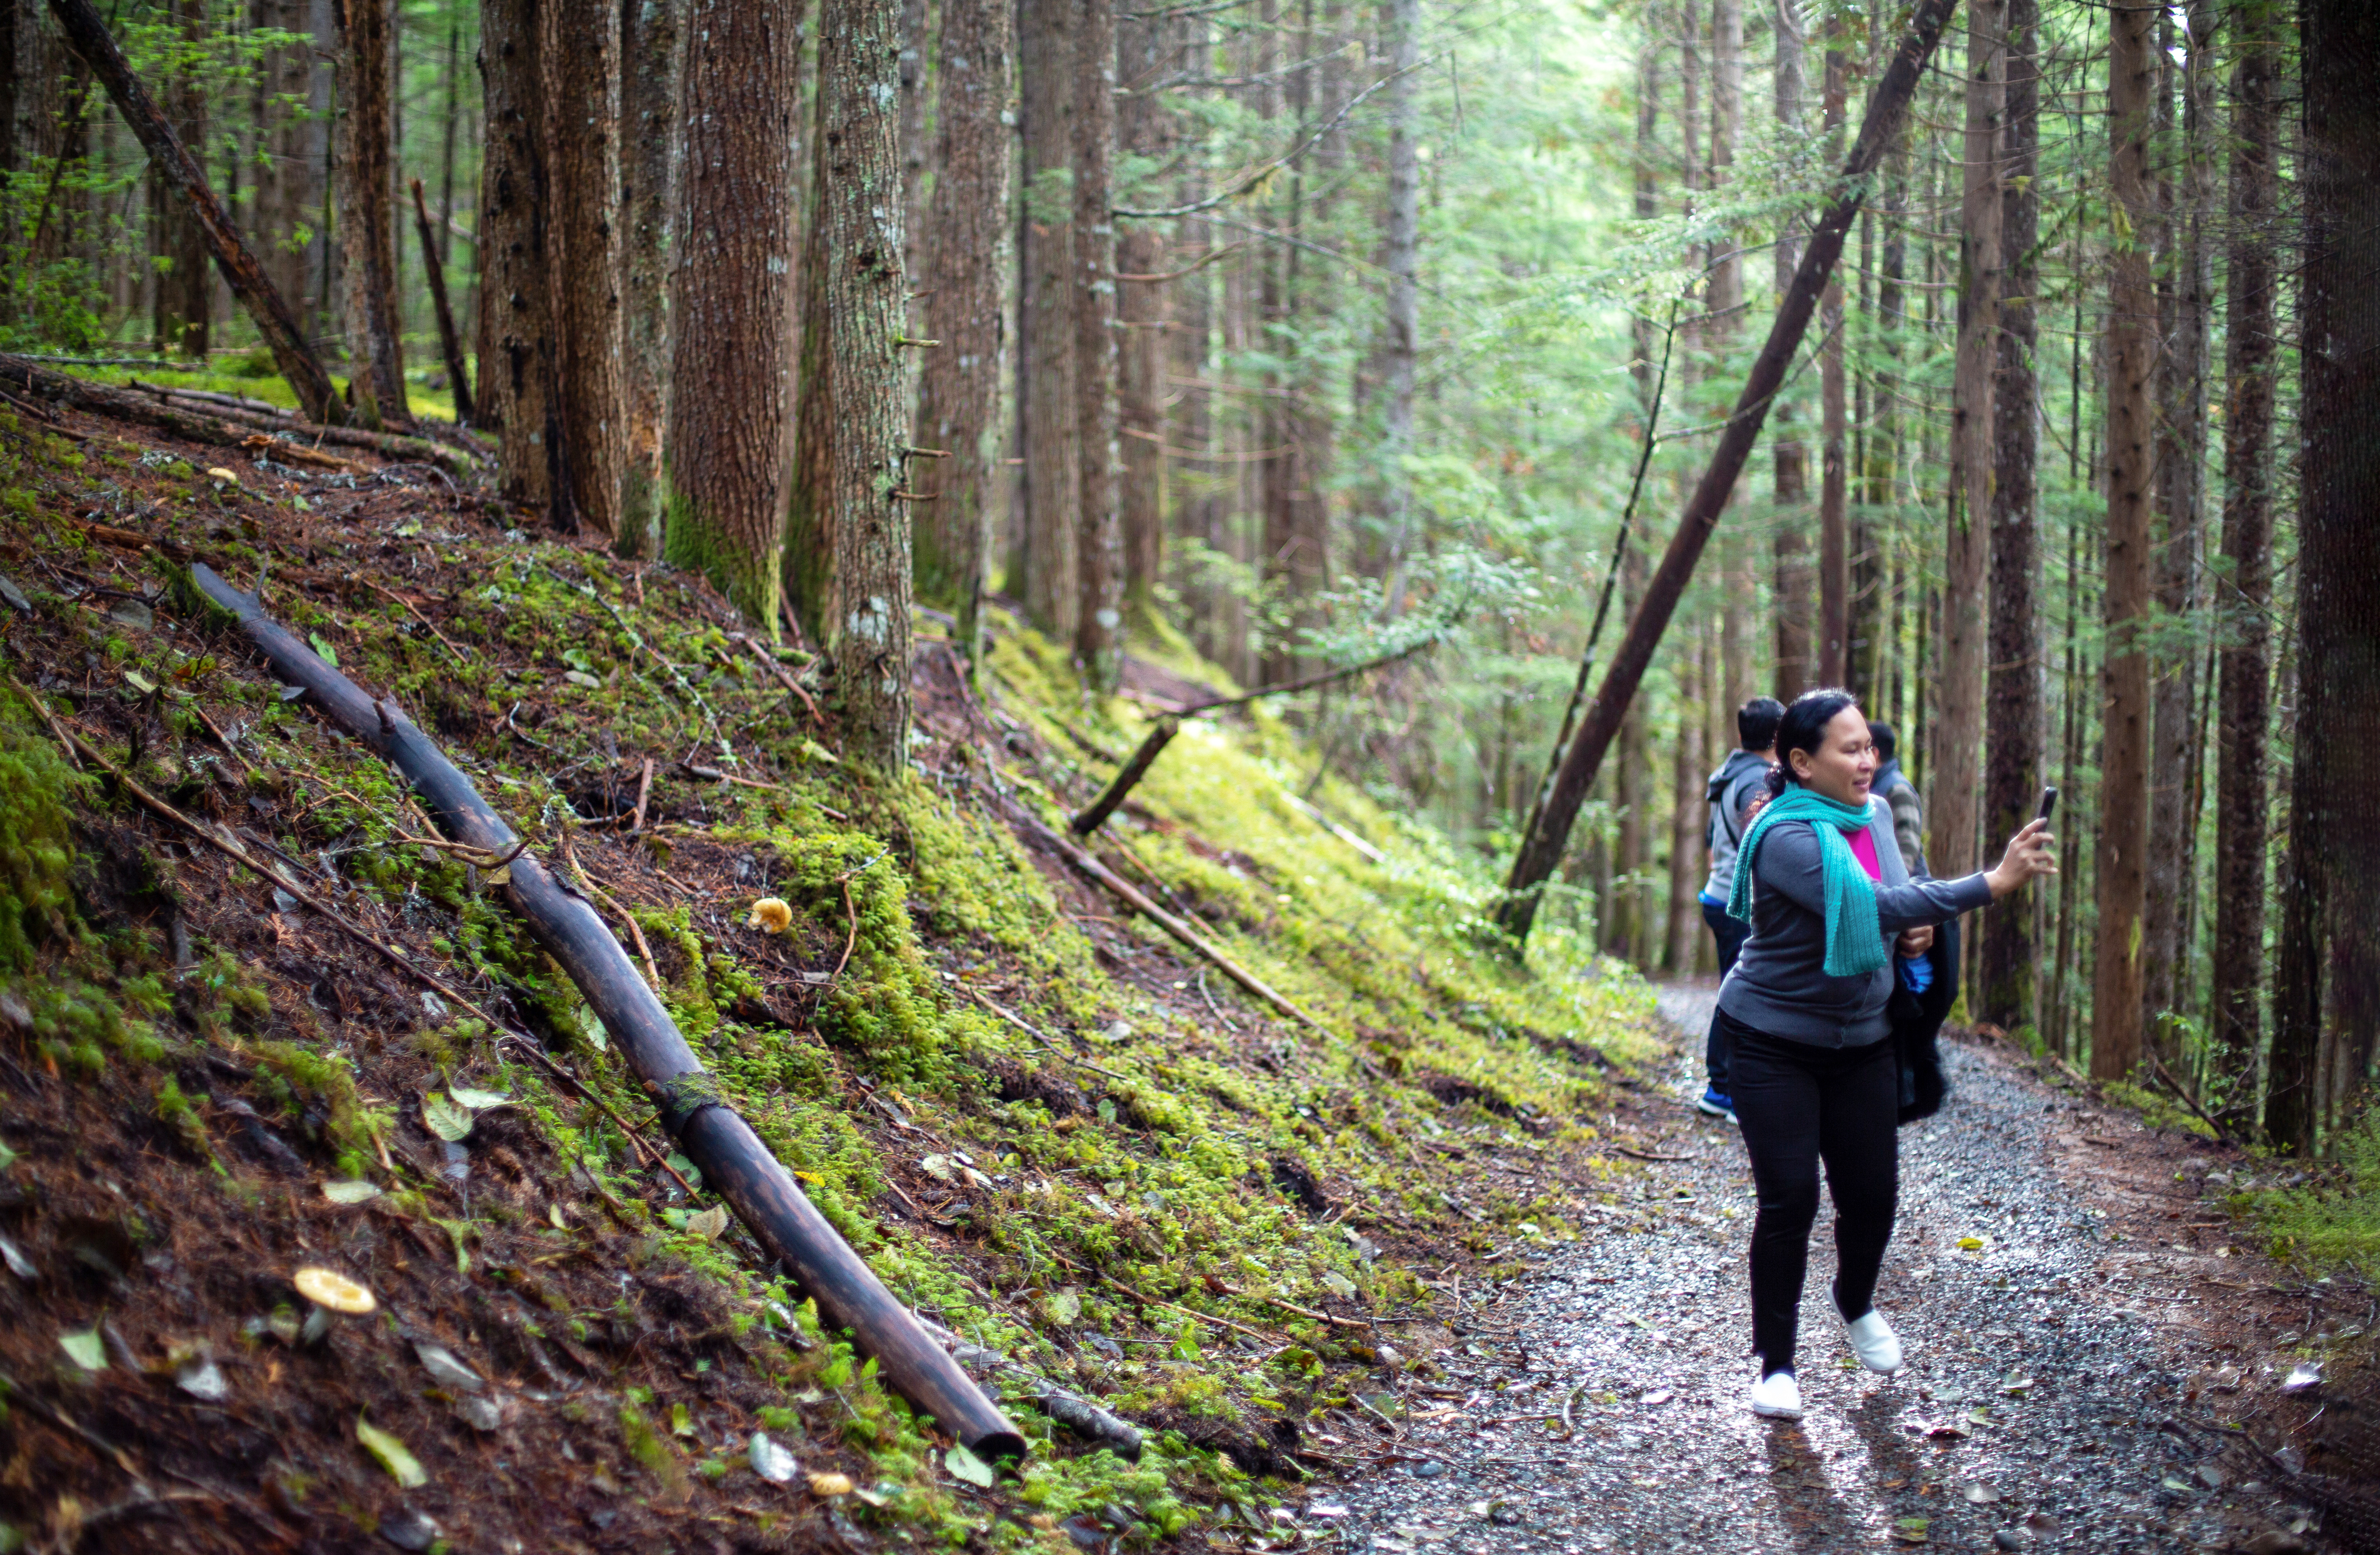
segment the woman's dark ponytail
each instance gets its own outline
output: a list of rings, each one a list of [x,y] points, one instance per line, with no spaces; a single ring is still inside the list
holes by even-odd
[[[1823,746],[1828,727],[1843,710],[1858,706],[1855,696],[1840,687],[1824,687],[1803,691],[1787,709],[1777,731],[1776,763],[1766,774],[1767,794],[1771,800],[1779,797],[1793,782],[1789,755],[1796,749],[1816,754]]]

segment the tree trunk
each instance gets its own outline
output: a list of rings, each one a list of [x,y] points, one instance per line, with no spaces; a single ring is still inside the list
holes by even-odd
[[[1053,638],[1072,643],[1078,625],[1081,509],[1079,500],[1080,459],[1076,436],[1075,270],[1070,168],[1075,107],[1069,29],[1074,25],[1075,0],[1023,0],[1019,11],[1019,84],[1024,188],[1020,261],[1023,273],[1020,339],[1024,386],[1020,400],[1024,453],[1024,601],[1030,624]]]
[[[805,330],[821,329],[832,370],[833,445],[827,460],[838,611],[823,638],[834,663],[847,749],[886,774],[905,769],[911,720],[911,541],[905,472],[908,437],[901,340],[903,311],[901,168],[898,119],[882,110],[897,91],[901,35],[898,0],[827,0],[820,15],[814,210],[820,225],[824,319],[806,321]]]
[[[936,500],[912,507],[917,597],[959,614],[959,639],[974,662],[980,650],[980,609],[990,565],[996,486],[990,449],[998,407],[1005,299],[1002,263],[1009,178],[1009,131],[1003,122],[1010,89],[1014,7],[1005,0],[941,0],[938,59],[935,176],[927,233],[925,336],[942,344],[923,353],[917,425],[923,446],[946,452],[949,457],[914,467],[915,482],[932,486]]]
[[[2148,875],[2143,937],[2143,1011],[2159,1054],[2171,1064],[2180,1061],[2178,1016],[2188,969],[2183,932],[2195,883],[2194,815],[2190,805],[2196,739],[2198,580],[2203,567],[2201,462],[2206,430],[2205,368],[2210,283],[2202,232],[2204,208],[2210,194],[2205,93],[2213,78],[2208,32],[2214,22],[2211,0],[2192,0],[2181,84],[2183,118],[2179,165],[2158,181],[2169,192],[2162,322],[2170,321],[2157,359],[2155,589],[2166,639],[2155,657]]]
[[[395,212],[392,118],[394,0],[343,0],[344,33],[339,83],[339,231],[346,261],[346,333],[352,369],[348,395],[358,420],[368,427],[409,425],[397,300],[397,225]]]
[[[1803,338],[1885,146],[1898,135],[1912,97],[1955,0],[1918,0],[1905,35],[1872,95],[1864,124],[1765,342],[1695,491],[1548,796],[1543,822],[1515,858],[1496,914],[1500,927],[1516,940],[1524,938],[1535,915],[1540,888],[1559,863],[1577,813],[1759,432],[1769,405]]]
[[[1850,683],[1851,559],[1848,517],[1843,287],[1839,274],[1830,274],[1820,310],[1821,443],[1821,492],[1820,496],[1818,683],[1840,687]],[[1831,14],[1826,25],[1822,105],[1830,154],[1838,156],[1846,112],[1848,44],[1842,21]]]
[[[2035,374],[2038,199],[2038,0],[2007,0],[2006,109],[2002,138],[2004,282],[1994,380],[1994,472],[1989,538],[1991,569],[1984,836],[1994,840],[2011,835],[2034,816],[2043,764],[2043,671],[2036,597],[2040,564],[2036,513],[2037,385]],[[2035,1025],[2034,914],[2021,902],[1988,917],[1982,945],[1979,1009],[1984,1018],[2010,1032]]]
[[[2155,310],[2147,242],[2155,217],[2146,170],[2155,83],[2154,18],[2146,8],[2111,12],[2109,112],[2111,188],[2122,222],[2114,239],[2106,336],[2107,473],[2104,694],[2101,820],[2095,863],[2097,909],[2092,1074],[2101,1079],[2123,1079],[2141,1060],[2143,1017],[2141,946],[2148,834],[2149,662],[2143,630],[2150,613],[2150,504],[2153,468],[2151,383]]]
[[[468,367],[455,322],[435,231],[429,213],[421,180],[414,178],[410,185],[423,257],[425,284],[432,301],[443,358],[447,372],[457,420],[468,425],[474,420],[474,406],[471,394]]]
[[[1117,241],[1119,340],[1118,389],[1122,489],[1119,504],[1124,560],[1126,616],[1150,609],[1163,568],[1165,506],[1163,347],[1169,287],[1157,278],[1166,264],[1163,234],[1157,223],[1137,220],[1123,227]],[[1162,46],[1169,28],[1161,19],[1123,20],[1120,71],[1126,94],[1119,107],[1119,141],[1143,166],[1160,163],[1170,148],[1172,126],[1153,85],[1162,76],[1171,53]]]
[[[2217,636],[2221,644],[2211,1030],[2222,1083],[2219,1118],[2241,1130],[2256,1117],[2256,1069],[2261,1048],[2260,984],[2265,959],[2266,856],[2270,829],[2266,792],[2273,486],[2272,436],[2277,383],[2277,257],[2285,240],[2277,227],[2277,156],[2280,125],[2281,0],[2248,0],[2238,12],[2230,119],[2223,549],[2228,573],[2217,584]]]
[[[1714,714],[1739,705],[1753,694],[1750,662],[1757,603],[1749,538],[1731,528],[1719,531],[1721,610],[1718,662],[1706,683],[1706,705]],[[1743,0],[1711,0],[1711,111],[1708,185],[1716,204],[1732,197],[1733,167],[1742,135]],[[1741,232],[1731,228],[1716,237],[1706,294],[1711,316],[1703,343],[1721,381],[1740,335],[1743,290]]]
[[[925,206],[928,166],[927,105],[930,83],[927,42],[932,24],[928,0],[901,0],[898,75],[900,179],[904,215],[902,269],[905,276],[925,274]],[[933,63],[939,67],[948,56],[936,55]]]
[[[1124,645],[1123,541],[1117,503],[1116,296],[1111,180],[1115,133],[1116,24],[1113,0],[1074,0],[1071,44],[1075,103],[1071,128],[1074,264],[1075,403],[1079,543],[1075,649],[1088,684],[1098,694],[1112,693],[1120,683]]]
[[[1711,673],[1712,649],[1706,633],[1694,632],[1680,647],[1689,651],[1679,655],[1676,735],[1672,768],[1669,873],[1662,966],[1671,977],[1690,977],[1702,928],[1696,901],[1700,878],[1704,783],[1708,767],[1705,749],[1703,705],[1717,683]]]
[[[1998,171],[2005,87],[2004,36],[2006,0],[1972,0],[1968,6],[1960,274],[1948,534],[1945,555],[1942,627],[1928,777],[1928,863],[1944,879],[1968,873],[1976,862],[1979,802],[1977,758],[1982,731],[1993,426],[1992,386],[2001,256],[2001,193]]]
[[[1794,401],[1781,395],[1772,417],[1773,504],[1776,510],[1774,548],[1775,692],[1787,702],[1816,682],[1814,648],[1815,576],[1806,510],[1806,448],[1791,427]],[[1802,134],[1804,40],[1797,0],[1776,0],[1774,90],[1775,115],[1780,138],[1790,142]],[[1801,218],[1790,215],[1779,225],[1773,255],[1773,290],[1779,300],[1791,286],[1800,249]],[[1658,213],[1648,207],[1648,170],[1639,151],[1636,215],[1643,222]],[[1648,139],[1646,82],[1650,73],[1640,66],[1639,146]]]
[[[1613,775],[1613,804],[1619,819],[1616,846],[1613,924],[1605,949],[1641,968],[1649,967],[1653,957],[1645,910],[1645,885],[1641,877],[1651,858],[1650,810],[1657,787],[1646,711],[1641,704],[1631,703],[1618,735],[1621,759]],[[1632,552],[1623,563],[1623,603],[1632,618],[1642,599],[1645,572],[1642,551]]]
[[[621,261],[624,315],[622,334],[625,449],[615,548],[625,557],[649,557],[662,553],[665,525],[663,445],[672,392],[672,225],[684,177],[681,103],[686,53],[687,0],[629,0],[620,7],[623,28],[621,204],[625,214]]]
[[[485,124],[480,225],[481,279],[478,391],[481,417],[500,428],[500,489],[506,501],[543,511],[552,508],[556,487],[552,460],[560,437],[550,260],[546,87],[539,39],[539,0],[483,0],[480,67],[485,92]]]
[[[203,362],[209,348],[214,276],[208,267],[205,231],[188,203],[166,197],[162,175],[156,175],[151,186],[157,211],[158,257],[164,263],[157,276],[153,332],[154,348],[161,352],[178,352]],[[165,79],[163,96],[175,130],[187,147],[202,148],[208,140],[206,86],[201,76],[200,51],[206,43],[204,10],[199,0],[173,0],[170,12],[180,30],[180,44],[185,53]],[[236,188],[231,200],[237,209]]]
[[[2299,165],[2307,246],[2301,275],[2301,338],[2323,346],[2301,353],[2303,441],[2299,541],[2297,735],[2285,894],[2277,965],[2268,1134],[2280,1148],[2311,1153],[2325,1118],[2314,1081],[2325,1067],[2359,1089],[2372,1062],[2380,1016],[2380,815],[2368,795],[2380,747],[2380,573],[2371,565],[2370,516],[2380,502],[2380,443],[2371,432],[2380,410],[2380,290],[2371,284],[2380,258],[2380,10],[2352,0],[2307,0],[2300,6],[2302,134]]]
[[[673,383],[703,391],[671,394],[663,460],[669,488],[665,552],[671,562],[703,571],[758,628],[774,633],[782,598],[781,556],[792,387],[792,325],[801,0],[693,0],[685,21],[689,41],[683,106],[685,180],[671,320]]]
[[[345,411],[329,379],[300,332],[287,304],[273,285],[210,186],[201,165],[181,141],[135,75],[89,0],[49,0],[50,7],[73,52],[100,81],[175,193],[195,212],[224,279],[251,316],[279,368],[310,418],[328,425],[345,424]]]
[[[1393,76],[1382,91],[1389,138],[1382,253],[1387,296],[1382,350],[1382,437],[1380,452],[1388,584],[1392,593],[1401,589],[1403,562],[1413,537],[1412,492],[1402,461],[1413,450],[1418,336],[1417,249],[1420,188],[1415,71],[1419,57],[1420,0],[1381,0],[1380,25],[1387,66]],[[1400,605],[1393,596],[1383,602],[1392,613]]]
[[[556,324],[565,479],[556,492],[555,518],[566,530],[584,528],[608,541],[621,534],[621,498],[627,455],[622,257],[630,214],[622,202],[621,126],[621,41],[618,13],[603,6],[553,4],[545,20],[552,107]]]

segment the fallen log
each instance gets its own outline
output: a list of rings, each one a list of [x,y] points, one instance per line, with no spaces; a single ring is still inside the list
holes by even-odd
[[[1021,1458],[1026,1444],[1015,1428],[839,1235],[740,1115],[728,1106],[672,1019],[592,905],[557,882],[532,854],[522,853],[511,863],[504,893],[540,943],[568,975],[660,1108],[663,1125],[762,1247],[793,1274],[832,1328],[848,1329],[889,1385],[986,1459]],[[452,840],[498,855],[518,848],[519,839],[444,755],[390,700],[374,701],[203,564],[191,567],[191,581],[206,598],[236,618],[281,681],[304,687],[320,713],[394,763],[415,786],[439,830]]]
[[[1142,1454],[1143,1438],[1138,1428],[1091,1399],[1065,1388],[1038,1371],[994,1350],[967,1342],[939,1323],[920,1318],[927,1331],[944,1346],[963,1367],[971,1370],[1002,1372],[1019,1379],[1031,1390],[1036,1403],[1045,1415],[1086,1440],[1109,1447],[1128,1461],[1137,1462]]]
[[[207,393],[148,383],[127,389],[55,371],[32,358],[0,352],[0,388],[153,427],[186,440],[221,446],[244,446],[258,431],[274,433],[297,447],[298,439],[372,451],[395,459],[431,463],[452,475],[468,477],[478,472],[482,457],[430,439],[310,423],[273,407],[263,411],[221,402],[237,396],[200,397]]]
[[[1172,717],[1160,718],[1105,789],[1090,805],[1070,820],[1068,828],[1077,835],[1087,837],[1098,830],[1123,802],[1180,729],[1179,720]]]

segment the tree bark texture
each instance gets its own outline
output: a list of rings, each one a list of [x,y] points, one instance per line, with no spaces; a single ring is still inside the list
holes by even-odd
[[[2092,1075],[2102,1079],[2124,1078],[2141,1060],[2143,1034],[2142,931],[2148,837],[2149,661],[2143,634],[2151,606],[2152,379],[2156,313],[2147,241],[2155,217],[2146,172],[2155,87],[2154,16],[2144,7],[2112,11],[2109,55],[2110,183],[2121,219],[2113,244],[2105,346],[2107,406],[2104,708],[2100,826],[2095,859],[2097,925],[2094,978]]]
[[[1706,750],[1704,708],[1708,693],[1718,686],[1712,672],[1712,646],[1705,633],[1695,632],[1680,644],[1675,742],[1673,747],[1668,881],[1661,965],[1671,977],[1692,976],[1695,952],[1704,931],[1696,898],[1701,878],[1702,796],[1710,758]]]
[[[1116,249],[1118,323],[1119,510],[1124,562],[1126,615],[1150,608],[1165,564],[1164,348],[1170,286],[1155,278],[1166,264],[1163,232],[1157,223],[1135,220],[1120,229]],[[1160,19],[1120,19],[1119,77],[1126,94],[1118,106],[1119,146],[1147,165],[1160,162],[1170,149],[1173,130],[1169,115],[1152,88],[1174,55],[1165,45],[1171,24]]]
[[[480,213],[481,278],[478,388],[480,410],[500,431],[500,488],[506,501],[545,511],[552,506],[560,432],[552,289],[546,85],[540,43],[540,6],[553,0],[484,0],[481,15],[481,55],[486,127]]]
[[[1381,0],[1380,30],[1392,78],[1382,91],[1389,139],[1381,263],[1386,274],[1386,310],[1381,352],[1382,432],[1380,456],[1388,573],[1392,589],[1399,587],[1413,521],[1411,487],[1402,463],[1413,447],[1419,326],[1417,261],[1420,187],[1415,70],[1418,61],[1420,14],[1418,0]],[[1386,608],[1395,612],[1399,601],[1390,599]]]
[[[343,0],[339,91],[339,234],[346,262],[346,321],[351,372],[348,395],[358,420],[369,426],[409,424],[397,301],[397,225],[395,210],[392,124],[394,0]]]
[[[927,109],[930,82],[927,44],[932,23],[928,0],[900,0],[899,112],[899,149],[904,241],[902,265],[905,275],[924,274],[924,205],[928,173]],[[942,56],[935,55],[935,67],[939,68]]]
[[[2006,0],[2006,103],[2002,136],[2003,285],[1994,376],[1993,483],[1990,514],[1990,611],[1983,836],[1993,840],[2011,835],[2034,817],[2041,777],[2044,732],[2043,675],[2037,598],[2040,559],[2036,508],[2037,384],[2034,365],[2038,264],[2033,253],[2038,230],[2038,0]],[[2021,901],[1986,917],[1981,950],[1978,1005],[1984,1018],[2010,1032],[2034,1024],[2036,945],[2030,904]]]
[[[1730,528],[1719,532],[1722,603],[1718,662],[1714,673],[1706,677],[1706,706],[1713,713],[1738,705],[1752,694],[1750,662],[1756,601],[1749,538]],[[1712,91],[1708,187],[1717,203],[1729,198],[1742,126],[1743,0],[1711,0],[1711,70]],[[1740,231],[1730,230],[1715,240],[1706,295],[1711,315],[1704,339],[1718,382],[1725,382],[1725,368],[1740,337],[1743,285]]]
[[[792,274],[795,254],[795,156],[802,0],[691,0],[686,18],[688,43],[684,100],[685,177],[671,317],[673,370],[663,459],[668,491],[665,553],[672,562],[701,570],[761,629],[773,632],[780,610],[785,473],[792,406]]]
[[[674,251],[671,228],[683,178],[684,133],[680,106],[686,43],[687,0],[626,0],[623,6],[621,153],[623,356],[625,445],[615,549],[624,556],[647,557],[662,553],[665,516],[662,453],[673,381],[671,308]]]
[[[2275,475],[2271,444],[2277,385],[2277,192],[2281,32],[2281,0],[2248,0],[2238,11],[2231,95],[2226,317],[2227,346],[2222,550],[2226,566],[2216,584],[2215,619],[2221,645],[2214,928],[2209,1027],[2226,1084],[2216,1115],[2242,1130],[2256,1117],[2257,1065],[2262,1048],[2261,988],[2265,954],[2271,557]]]
[[[1097,694],[1112,693],[1120,683],[1124,648],[1124,563],[1118,494],[1115,225],[1111,211],[1115,138],[1116,22],[1113,0],[1074,0],[1071,43],[1075,103],[1071,125],[1075,421],[1079,512],[1075,650],[1087,683]]]
[[[2380,808],[2369,802],[2370,775],[2380,751],[2380,574],[2371,564],[2370,518],[2380,500],[2380,441],[2371,434],[2380,411],[2380,288],[2372,284],[2380,258],[2380,10],[2353,0],[2307,0],[2300,6],[2302,134],[2299,168],[2307,242],[2301,279],[2301,395],[2303,439],[2299,541],[2297,734],[2284,901],[2277,962],[2268,1132],[2276,1146],[2304,1154],[2315,1146],[2327,1112],[2317,1081],[2328,1076],[2334,1099],[2346,1102],[2369,1073],[2380,1014]]]
[[[931,485],[936,499],[912,508],[916,592],[921,600],[958,613],[960,639],[973,662],[979,650],[981,598],[988,583],[997,486],[991,455],[1002,358],[1005,295],[1002,261],[1005,249],[1011,135],[1003,122],[1011,89],[1014,8],[1008,0],[941,0],[938,62],[935,176],[926,234],[925,336],[941,343],[923,355],[917,425],[921,444],[950,456],[912,469],[917,481]]]
[[[1956,0],[1917,0],[1905,33],[1878,80],[1858,134],[1754,366],[1691,499],[1548,797],[1544,822],[1514,860],[1496,917],[1513,939],[1524,938],[1535,915],[1541,886],[1559,864],[1580,808],[1757,437],[1767,409],[1808,327],[1873,174],[1907,115],[1909,103]]]
[[[1818,574],[1820,606],[1816,650],[1818,684],[1840,686],[1849,685],[1852,572],[1848,510],[1847,424],[1843,285],[1839,274],[1830,275],[1820,310],[1821,467]],[[1842,21],[1831,16],[1826,26],[1822,94],[1823,115],[1830,147],[1839,149],[1846,113],[1848,44]]]
[[[546,39],[552,102],[558,357],[565,479],[556,494],[555,516],[567,528],[581,528],[609,541],[618,536],[627,447],[622,253],[629,218],[621,198],[621,37],[617,12],[608,7],[549,1]]]
[[[328,425],[345,425],[345,411],[328,376],[308,345],[288,305],[271,282],[211,187],[198,160],[177,137],[124,57],[90,0],[49,0],[50,8],[73,52],[100,81],[175,193],[197,213],[220,273],[256,324],[277,365],[310,418]]]
[[[1975,866],[1979,813],[1978,751],[1982,735],[1993,427],[1992,385],[2001,261],[2001,193],[1998,171],[2005,91],[2004,37],[2006,0],[1971,0],[1968,6],[1960,260],[1950,478],[1937,710],[1929,755],[1927,858],[1944,879],[1964,874]]]
[[[1079,601],[1080,461],[1075,434],[1075,280],[1072,171],[1074,84],[1069,31],[1075,0],[1021,0],[1018,51],[1024,189],[1019,263],[1022,268],[1021,338],[1025,577],[1010,585],[1021,590],[1029,623],[1054,638],[1072,643],[1077,627]]]
[[[2201,749],[2197,736],[2197,631],[2199,581],[2203,566],[2201,464],[2206,431],[2205,371],[2212,279],[2206,263],[2202,218],[2211,193],[2206,94],[2212,77],[2208,34],[2213,23],[2211,0],[2192,0],[2180,75],[2182,125],[2167,138],[2180,154],[2159,178],[2164,206],[2160,322],[2165,333],[2157,357],[2154,587],[2161,629],[2152,665],[2154,711],[2150,779],[2149,889],[2145,892],[2143,955],[2143,1012],[2160,1056],[2171,1063],[2180,1059],[2177,1017],[2186,969],[2185,929],[2195,887],[2194,755]]]
[[[1773,412],[1774,613],[1775,694],[1787,703],[1814,684],[1816,581],[1806,513],[1807,450],[1792,428],[1793,400],[1782,395]],[[1774,104],[1779,135],[1790,143],[1802,134],[1804,38],[1797,0],[1775,0]],[[1642,222],[1658,213],[1650,200],[1651,171],[1642,150],[1650,136],[1646,116],[1651,105],[1649,64],[1640,64],[1636,216]],[[1772,254],[1774,295],[1780,299],[1791,286],[1800,249],[1801,220],[1790,215],[1780,225]]]
[[[884,773],[899,772],[906,765],[911,713],[911,495],[905,487],[908,421],[903,353],[902,186],[898,117],[885,110],[897,92],[901,41],[899,0],[827,0],[820,10],[815,210],[824,269],[823,320],[806,321],[805,329],[821,329],[832,370],[834,442],[828,461],[837,611],[825,644],[834,663],[847,750]]]

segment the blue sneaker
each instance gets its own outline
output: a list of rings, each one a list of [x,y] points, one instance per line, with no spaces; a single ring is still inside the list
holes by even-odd
[[[1706,1087],[1706,1092],[1695,1104],[1697,1111],[1708,1116],[1722,1118],[1730,1123],[1737,1122],[1732,1107],[1731,1098],[1711,1087]]]

